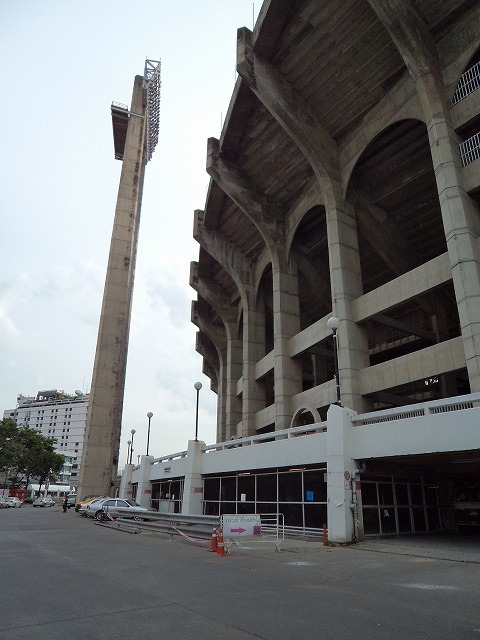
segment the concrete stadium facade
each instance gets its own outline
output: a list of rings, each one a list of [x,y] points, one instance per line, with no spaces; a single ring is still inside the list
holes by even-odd
[[[237,39],[237,80],[220,139],[208,139],[207,171],[211,178],[205,206],[194,214],[194,236],[200,247],[198,261],[191,264],[190,284],[198,294],[192,306],[192,320],[198,328],[196,347],[218,398],[217,441],[234,447],[203,456],[188,449],[194,469],[188,475],[206,491],[211,459],[223,455],[218,475],[247,473],[260,469],[317,469],[325,474],[325,489],[319,487],[333,539],[344,542],[363,535],[367,482],[375,483],[377,523],[364,528],[367,533],[399,533],[408,518],[408,532],[449,528],[448,517],[442,517],[457,481],[468,482],[480,471],[480,431],[473,421],[480,387],[480,3],[463,0],[414,1],[350,0],[340,3],[309,0],[264,1],[253,32],[241,27]],[[132,476],[134,489],[166,477],[147,459]],[[415,528],[416,481],[420,479],[424,514],[435,503],[438,514]],[[440,403],[438,412],[450,417],[431,429],[430,403]],[[182,509],[206,509],[204,497],[197,490],[198,504],[186,508],[184,484]],[[333,316],[339,319],[334,341],[327,321]],[[261,447],[245,447],[254,438],[270,441]],[[387,523],[389,509],[395,509],[395,528]],[[291,438],[296,429],[311,434],[309,438]],[[291,444],[302,440],[303,459]],[[389,486],[383,500],[378,482]],[[267,455],[268,446],[285,456]],[[407,512],[399,515],[399,498]],[[300,500],[305,507],[305,485]]]

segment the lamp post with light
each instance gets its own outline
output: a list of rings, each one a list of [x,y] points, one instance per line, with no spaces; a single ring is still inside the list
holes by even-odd
[[[340,322],[339,318],[335,316],[331,316],[327,322],[327,326],[331,329],[332,333],[333,340],[334,358],[335,371],[336,389],[336,405],[341,406],[340,382],[339,377],[338,351],[337,332]]]
[[[147,443],[146,454],[148,457],[149,453],[149,447],[150,431],[150,427],[151,419],[153,416],[153,414],[150,410],[147,414],[148,422],[148,426]]]
[[[199,392],[202,387],[202,383],[201,382],[197,382],[193,385],[197,393],[196,396],[196,416],[195,437],[195,441],[199,440],[198,439],[198,417],[199,397]]]
[[[133,452],[134,434],[136,433],[135,429],[132,429],[131,432],[132,439],[131,440],[130,457],[130,464],[132,464],[132,456]]]

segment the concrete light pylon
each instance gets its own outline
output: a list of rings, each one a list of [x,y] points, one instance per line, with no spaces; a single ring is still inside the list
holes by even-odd
[[[144,76],[135,77],[130,111],[126,105],[112,103],[112,118],[114,130],[115,157],[123,161],[116,206],[97,342],[82,460],[79,476],[78,493],[81,497],[88,495],[110,495],[117,475],[131,310],[145,167],[151,156],[158,138],[160,74],[160,62],[146,60]]]

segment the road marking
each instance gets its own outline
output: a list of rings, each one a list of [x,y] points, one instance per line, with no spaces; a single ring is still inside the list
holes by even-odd
[[[417,589],[430,590],[458,590],[458,587],[447,585],[424,584],[410,583],[412,584],[401,584],[400,586]]]

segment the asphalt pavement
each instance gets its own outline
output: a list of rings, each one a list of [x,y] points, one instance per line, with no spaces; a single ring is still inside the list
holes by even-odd
[[[59,507],[36,509],[26,505],[20,509],[0,509],[0,640],[114,640],[138,638],[142,640],[378,640],[471,640],[480,637],[480,539],[469,536],[462,538],[442,536],[373,540],[349,547],[327,547],[318,542],[286,540],[280,553],[269,543],[244,542],[241,548],[234,545],[229,556],[221,557],[208,552],[209,544],[156,533],[131,534],[99,525],[69,510],[65,515]]]

